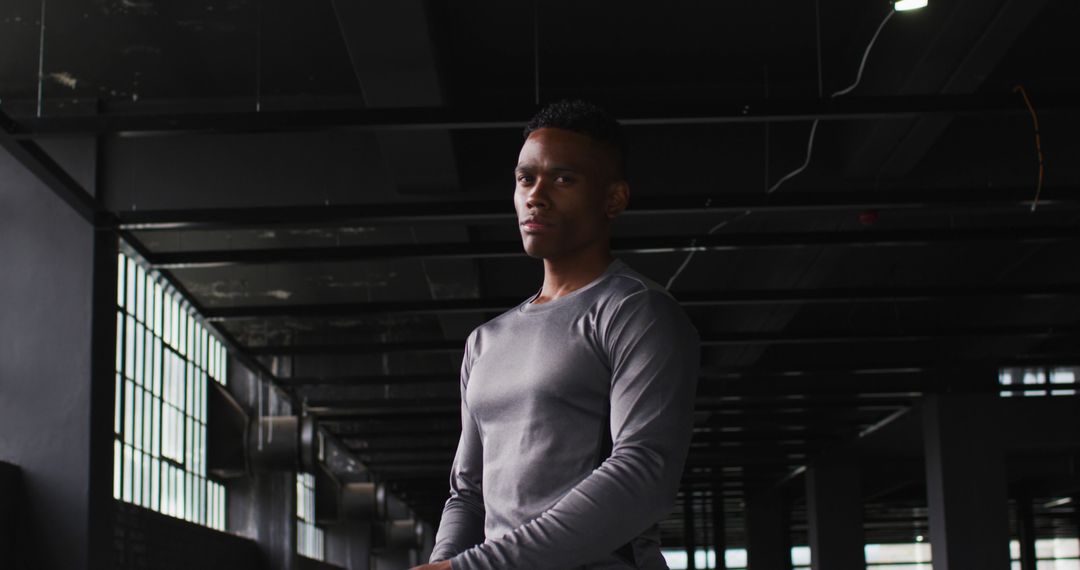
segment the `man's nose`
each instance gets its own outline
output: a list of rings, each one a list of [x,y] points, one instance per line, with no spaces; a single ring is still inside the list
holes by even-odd
[[[538,177],[535,183],[529,190],[527,196],[526,205],[531,208],[548,207],[547,187],[548,183],[544,177]]]

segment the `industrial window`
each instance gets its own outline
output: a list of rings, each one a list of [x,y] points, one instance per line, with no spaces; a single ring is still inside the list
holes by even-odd
[[[223,346],[199,324],[184,299],[162,284],[160,276],[122,252],[118,257],[117,286],[114,441],[114,498],[172,516],[220,530],[225,528],[225,488],[206,477],[206,400],[207,378],[226,384],[226,352]]]
[[[1080,367],[1027,367],[1025,368],[1004,368],[999,371],[999,383],[1002,387],[999,394],[1003,397],[1026,396],[1072,396],[1076,395],[1077,382],[1080,377]]]
[[[322,561],[325,559],[324,531],[315,525],[315,499],[314,478],[311,474],[303,473],[297,473],[296,479],[297,495],[297,551],[300,555]]]

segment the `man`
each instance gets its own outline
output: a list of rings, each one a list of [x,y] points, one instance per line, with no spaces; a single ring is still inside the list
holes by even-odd
[[[688,451],[699,362],[699,335],[680,306],[664,289],[610,254],[611,223],[628,205],[629,187],[623,176],[623,148],[619,125],[598,107],[578,101],[547,106],[528,124],[516,171],[515,205],[525,252],[544,261],[542,288],[529,299],[470,332],[461,369],[462,431],[450,475],[450,498],[446,501],[430,561],[418,570],[452,570],[612,568],[667,569],[659,548],[658,523],[672,508]]]

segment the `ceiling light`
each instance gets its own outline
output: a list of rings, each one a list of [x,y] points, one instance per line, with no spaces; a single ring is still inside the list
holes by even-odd
[[[919,9],[926,7],[928,4],[928,0],[894,0],[894,9],[897,11],[907,11]]]

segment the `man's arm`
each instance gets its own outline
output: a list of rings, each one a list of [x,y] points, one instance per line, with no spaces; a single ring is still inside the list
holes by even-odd
[[[628,295],[599,333],[612,368],[611,407],[612,454],[546,512],[501,537],[490,539],[453,557],[454,570],[535,569],[565,569],[603,558],[665,516],[672,509],[687,454],[693,425],[692,413],[700,358],[700,336],[677,303],[661,291],[647,290]]]
[[[478,429],[465,402],[465,394],[471,362],[475,330],[466,342],[466,349],[461,368],[461,416],[462,430],[450,474],[450,497],[445,503],[429,562],[444,560],[484,540],[484,525],[485,515],[482,492],[482,445]]]

